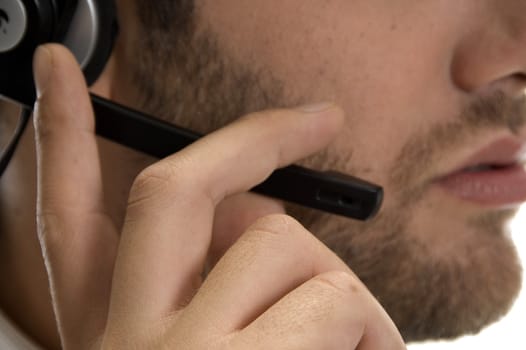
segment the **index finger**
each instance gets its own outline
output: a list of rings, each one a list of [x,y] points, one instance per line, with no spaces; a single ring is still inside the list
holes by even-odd
[[[245,118],[200,140],[186,149],[154,165],[141,174],[132,188],[127,216],[116,266],[110,318],[110,324],[118,322],[121,326],[128,315],[134,315],[131,321],[139,328],[186,304],[200,284],[200,276],[211,239],[211,231],[215,205],[228,195],[248,190],[266,178],[276,169],[304,157],[326,146],[336,134],[342,122],[342,111],[333,104],[302,110],[279,110],[257,113]]]
[[[103,327],[106,318],[113,262],[118,240],[112,219],[106,210],[98,149],[94,129],[94,119],[87,88],[81,71],[73,55],[63,47],[52,44],[39,48],[35,57],[35,72],[39,95],[35,110],[35,123],[38,166],[38,190],[37,213],[39,237],[48,271],[55,310],[65,347],[76,347],[77,342],[81,343],[79,332],[89,339]]]

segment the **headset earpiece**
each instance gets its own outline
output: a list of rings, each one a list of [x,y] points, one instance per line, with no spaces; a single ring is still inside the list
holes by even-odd
[[[113,0],[0,0],[0,95],[30,108],[33,104],[35,99],[35,93],[32,70],[32,57],[37,46],[47,42],[55,42],[64,44],[72,51],[82,67],[88,84],[93,83],[101,73],[107,61],[112,49],[114,37],[117,29],[115,11]]]

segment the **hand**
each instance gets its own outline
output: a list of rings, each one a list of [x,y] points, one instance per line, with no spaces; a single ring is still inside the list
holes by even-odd
[[[230,247],[219,249],[222,256],[204,281],[200,278],[216,232],[212,229],[217,206],[235,194],[244,192],[265,179],[274,170],[315,152],[328,144],[342,124],[342,111],[333,105],[317,111],[279,110],[253,114],[206,137],[180,152],[149,167],[138,176],[131,190],[124,228],[118,231],[105,207],[98,152],[94,130],[94,121],[86,87],[78,67],[69,52],[57,45],[48,45],[37,53],[35,63],[39,96],[35,111],[35,120],[38,162],[38,231],[50,280],[52,296],[63,347],[69,349],[405,349],[402,339],[389,317],[347,266],[294,220],[284,215],[267,216],[257,221]],[[221,228],[232,227],[239,218],[234,204],[222,209]],[[259,201],[252,198],[251,203],[257,206]]]

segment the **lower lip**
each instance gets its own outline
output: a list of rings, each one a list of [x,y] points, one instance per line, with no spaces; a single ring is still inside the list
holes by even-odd
[[[516,205],[526,201],[526,171],[524,167],[519,165],[515,165],[500,169],[489,170],[476,172],[462,171],[452,174],[440,179],[437,184],[450,193],[461,199],[483,205],[498,207]]]

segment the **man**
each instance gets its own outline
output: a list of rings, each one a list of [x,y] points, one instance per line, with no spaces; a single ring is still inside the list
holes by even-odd
[[[521,163],[525,117],[523,92],[526,82],[526,5],[519,1],[440,1],[396,2],[375,0],[285,1],[149,1],[118,2],[121,31],[111,63],[93,90],[112,99],[201,132],[213,131],[250,112],[273,109],[234,123],[184,151],[143,170],[153,160],[100,140],[100,160],[93,136],[93,119],[79,73],[66,51],[52,45],[38,51],[35,62],[39,98],[35,117],[38,164],[38,235],[43,247],[60,335],[65,348],[107,347],[114,348],[309,348],[403,349],[399,331],[405,341],[453,337],[476,332],[507,312],[521,286],[521,271],[516,252],[504,226],[526,195],[526,176]],[[48,347],[59,347],[47,294],[46,274],[38,252],[33,213],[35,190],[31,185],[34,158],[30,135],[26,137],[2,182],[2,279],[2,306],[6,314],[35,339]],[[296,208],[244,192],[269,175],[273,169],[304,158],[301,164],[320,169],[336,169],[383,185],[387,196],[378,218],[362,223]],[[292,213],[308,230],[289,218],[269,213]],[[203,285],[200,277],[207,259],[210,272]],[[342,260],[320,244],[308,231],[332,249]],[[382,305],[396,325],[396,329],[376,301]]]

